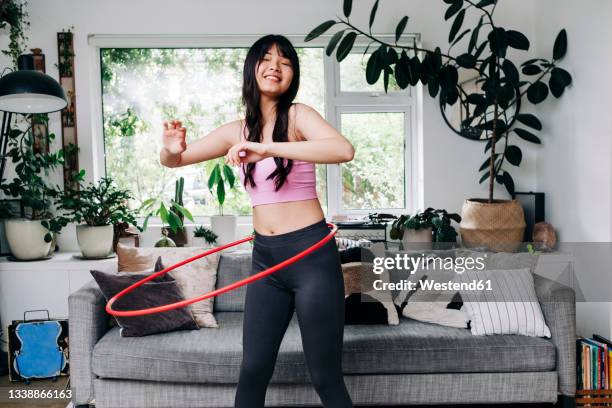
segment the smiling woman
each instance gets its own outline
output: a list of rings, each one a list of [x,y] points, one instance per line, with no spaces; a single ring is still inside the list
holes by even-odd
[[[251,199],[253,211],[254,242],[252,260],[252,275],[284,261],[320,241],[329,231],[316,191],[315,163],[343,163],[353,159],[354,149],[350,142],[309,105],[293,103],[300,85],[300,65],[297,52],[289,40],[281,35],[267,35],[257,40],[248,51],[243,68],[242,99],[246,119],[223,124],[198,141],[186,143],[187,130],[179,119],[164,123],[163,144],[160,154],[161,163],[170,167],[179,167],[214,159],[224,155],[227,162],[240,166],[240,178]],[[253,282],[247,287],[243,325],[243,355],[234,407],[263,407],[268,384],[272,376],[280,344],[295,309],[299,318],[305,356],[314,387],[325,406],[353,407],[343,379],[342,356],[344,317],[344,285],[339,253],[335,241],[331,240],[311,256],[274,274]]]

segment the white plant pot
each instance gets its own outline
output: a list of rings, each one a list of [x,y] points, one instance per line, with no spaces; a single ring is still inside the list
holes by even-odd
[[[217,245],[221,246],[236,240],[237,230],[237,215],[212,215],[211,218],[211,229],[218,237],[217,241]],[[230,250],[235,249],[235,247],[229,248],[227,249]]]
[[[432,249],[433,245],[432,241],[433,237],[432,232],[432,228],[431,227],[417,230],[411,229],[405,229],[403,233],[402,242],[404,249],[408,250],[411,249],[423,249],[425,250]]]
[[[44,237],[49,231],[41,225],[41,220],[32,220],[17,218],[15,219],[9,219],[5,220],[5,231],[6,237],[10,250],[14,257],[20,260],[32,260],[45,258],[50,254],[51,246],[51,242],[45,242]]]
[[[108,256],[112,251],[113,238],[114,234],[113,225],[99,226],[78,225],[76,228],[77,241],[82,253],[85,258],[99,258]]]

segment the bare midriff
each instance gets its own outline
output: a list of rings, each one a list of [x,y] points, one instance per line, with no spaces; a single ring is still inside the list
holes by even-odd
[[[260,235],[275,235],[290,232],[315,223],[325,218],[318,198],[298,201],[282,202],[258,205],[253,208],[253,227]]]

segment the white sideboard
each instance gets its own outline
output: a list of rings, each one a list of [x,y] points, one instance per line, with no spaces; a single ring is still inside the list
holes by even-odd
[[[4,257],[0,257],[0,320],[3,330],[3,340],[6,340],[7,327],[14,320],[22,320],[24,311],[39,309],[48,309],[51,318],[68,318],[68,295],[77,290],[91,279],[90,269],[110,269],[117,263],[117,257],[100,260],[82,260],[76,259],[72,256],[80,253],[65,252],[56,254],[49,260],[26,262],[13,262]],[[46,313],[28,314],[28,318],[41,318],[46,317]],[[2,348],[6,351],[6,343],[2,343]]]

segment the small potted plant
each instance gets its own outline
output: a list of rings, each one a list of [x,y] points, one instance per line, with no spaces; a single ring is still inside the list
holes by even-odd
[[[233,169],[225,163],[218,161],[216,162],[210,162],[209,169],[209,173],[208,186],[210,191],[217,199],[219,204],[220,214],[211,216],[211,228],[219,238],[219,244],[223,245],[236,240],[237,216],[223,213],[223,205],[225,200],[226,190],[225,184],[227,183],[230,189],[234,188],[236,179]]]
[[[91,183],[85,186],[81,185],[78,190],[70,189],[57,192],[56,203],[58,210],[62,210],[69,221],[77,223],[76,230],[77,240],[83,256],[87,258],[99,258],[106,257],[113,251],[114,225],[121,223],[126,223],[138,227],[133,211],[129,209],[128,201],[133,198],[128,190],[119,189],[111,178],[102,178],[96,183]]]
[[[194,229],[193,236],[194,236],[193,241],[193,246],[206,248],[211,247],[216,244],[218,236],[210,229],[206,228],[203,226],[199,226]]]
[[[177,246],[172,238],[168,237],[170,230],[175,234],[184,227],[183,220],[185,217],[194,223],[194,219],[190,211],[172,199],[169,203],[165,202],[160,198],[152,198],[145,201],[141,206],[137,213],[146,213],[142,229],[143,231],[147,228],[150,217],[157,215],[162,223],[162,236],[155,246]],[[183,217],[178,217],[179,212]]]
[[[456,242],[457,233],[451,223],[451,219],[460,223],[461,217],[457,214],[450,214],[446,210],[434,209],[430,207],[423,211],[412,216],[408,214],[402,215],[393,221],[389,234],[391,239],[400,239],[404,248],[408,248],[431,249],[433,242]]]
[[[179,247],[184,247],[187,243],[187,233],[184,225],[174,231],[172,229],[168,231],[168,237]],[[183,199],[184,183],[184,177],[180,177],[175,183],[175,194],[174,201],[172,201],[182,208],[184,205]],[[183,225],[185,216],[182,211],[177,210],[178,207],[170,206],[169,211],[172,212],[180,219]]]

